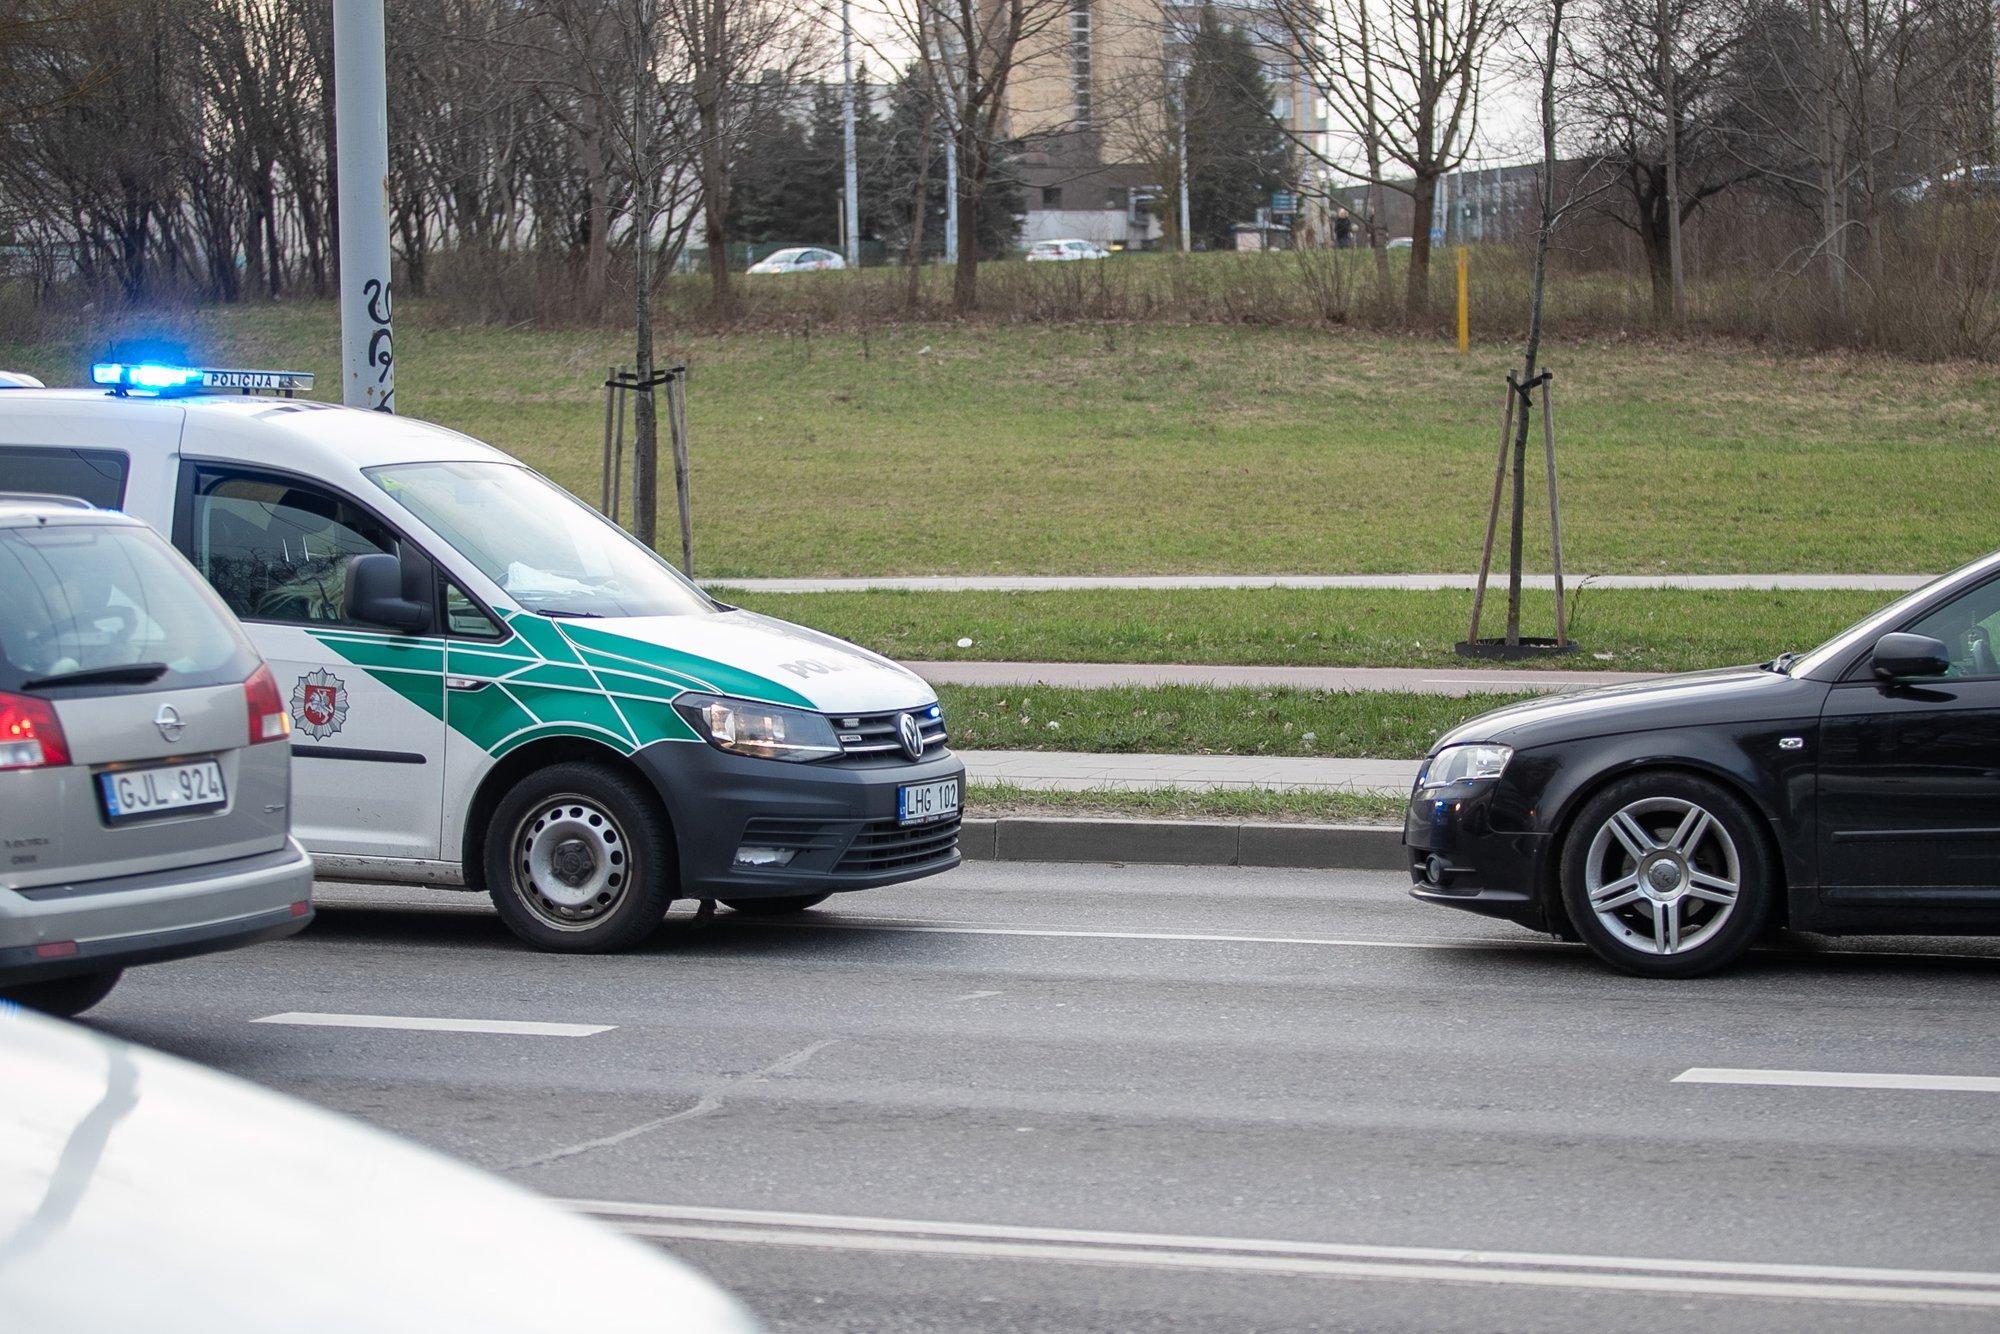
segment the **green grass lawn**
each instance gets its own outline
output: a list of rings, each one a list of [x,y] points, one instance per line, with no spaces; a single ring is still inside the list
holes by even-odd
[[[1099,816],[1148,819],[1401,824],[1406,802],[1401,795],[1347,792],[1256,789],[1198,790],[1179,788],[1136,790],[1103,789],[1061,790],[1029,789],[1006,783],[970,783],[966,792],[966,815],[971,818],[1023,815],[1076,817]]]
[[[1466,634],[1469,592],[1342,590],[1118,590],[1031,593],[923,593],[898,591],[785,595],[723,592],[745,606],[848,638],[892,657],[917,661],[1140,662],[1330,666],[1496,666],[1455,658],[1452,646]],[[1573,599],[1574,634],[1586,651],[1534,664],[1548,667],[1667,672],[1765,660],[1786,649],[1811,647],[1889,600],[1889,594],[1861,593],[1586,589]],[[1524,620],[1531,633],[1553,630],[1553,596],[1530,592],[1524,596]],[[1482,633],[1497,634],[1504,628],[1504,590],[1495,590]]]
[[[988,325],[910,326],[872,334],[663,334],[666,352],[689,363],[697,570],[700,575],[1464,571],[1476,565],[1509,349],[1488,343],[1461,359],[1444,341],[1331,331],[1171,325]],[[1576,571],[1939,571],[1993,546],[2000,503],[2000,375],[1993,367],[1771,354],[1742,346],[1603,344],[1554,347],[1568,558]],[[443,326],[420,299],[397,305],[398,406],[496,443],[586,496],[596,495],[604,370],[630,346],[612,331]],[[317,371],[321,398],[338,397],[337,313],[329,302],[200,311],[178,323],[202,360]],[[0,332],[0,363],[73,385],[105,343],[100,335],[21,344]]]
[[[985,687],[944,685],[939,691],[954,748],[1017,749],[1108,753],[1217,754],[1402,759],[1418,759],[1437,737],[1460,722],[1523,696],[1492,694],[1457,697],[1396,692],[1364,692],[1172,686],[1075,689],[1048,687]]]

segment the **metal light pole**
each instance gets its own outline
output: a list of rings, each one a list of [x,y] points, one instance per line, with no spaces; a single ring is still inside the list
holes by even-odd
[[[849,0],[842,0],[843,120],[845,177],[844,222],[846,261],[850,268],[859,268],[860,256],[855,96],[851,50],[852,35]]]
[[[958,207],[955,111],[947,107],[948,135],[946,145],[946,204],[945,263],[955,265],[958,258]]]
[[[395,391],[392,350],[384,0],[333,0],[336,144],[338,176],[339,266],[343,364],[342,401],[348,406],[393,412]]]
[[[1191,251],[1187,127],[1187,88],[1188,66],[1186,62],[1177,61],[1170,67],[1179,84],[1177,142],[1179,248],[1184,254]]]

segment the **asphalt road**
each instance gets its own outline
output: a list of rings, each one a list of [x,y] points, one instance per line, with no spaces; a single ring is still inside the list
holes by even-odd
[[[987,864],[932,882],[838,899],[799,924],[677,920],[643,953],[606,959],[541,956],[516,945],[481,901],[462,896],[324,886],[321,919],[302,937],[247,952],[136,971],[90,1019],[100,1029],[187,1056],[393,1129],[651,1236],[741,1294],[777,1331],[1990,1329],[2000,1318],[2000,1091],[1675,1082],[1693,1068],[2000,1077],[2000,943],[1943,941],[1803,942],[1717,980],[1646,984],[1601,972],[1581,950],[1409,901],[1391,875]],[[576,1025],[550,1034],[255,1021],[289,1013]],[[591,1282],[588,1258],[538,1255],[525,1239],[522,1258],[559,1282]]]

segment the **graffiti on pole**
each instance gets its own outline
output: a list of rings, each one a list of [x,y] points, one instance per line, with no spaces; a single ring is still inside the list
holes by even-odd
[[[394,392],[391,313],[392,305],[392,292],[387,280],[370,278],[363,287],[366,312],[373,329],[367,344],[367,364],[377,370],[374,410],[394,413]]]

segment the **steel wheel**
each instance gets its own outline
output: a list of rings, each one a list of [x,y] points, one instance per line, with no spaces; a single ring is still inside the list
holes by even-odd
[[[1588,848],[1583,870],[1585,896],[1599,924],[1615,941],[1638,953],[1668,956],[1694,951],[1721,932],[1737,909],[1743,886],[1743,863],[1735,840],[1720,819],[1698,802],[1677,796],[1653,795],[1625,804],[1600,824]]]
[[[513,869],[522,902],[541,922],[560,931],[586,930],[618,909],[633,878],[629,838],[619,823],[597,800],[573,792],[559,794],[535,805],[519,822],[511,840]]]

